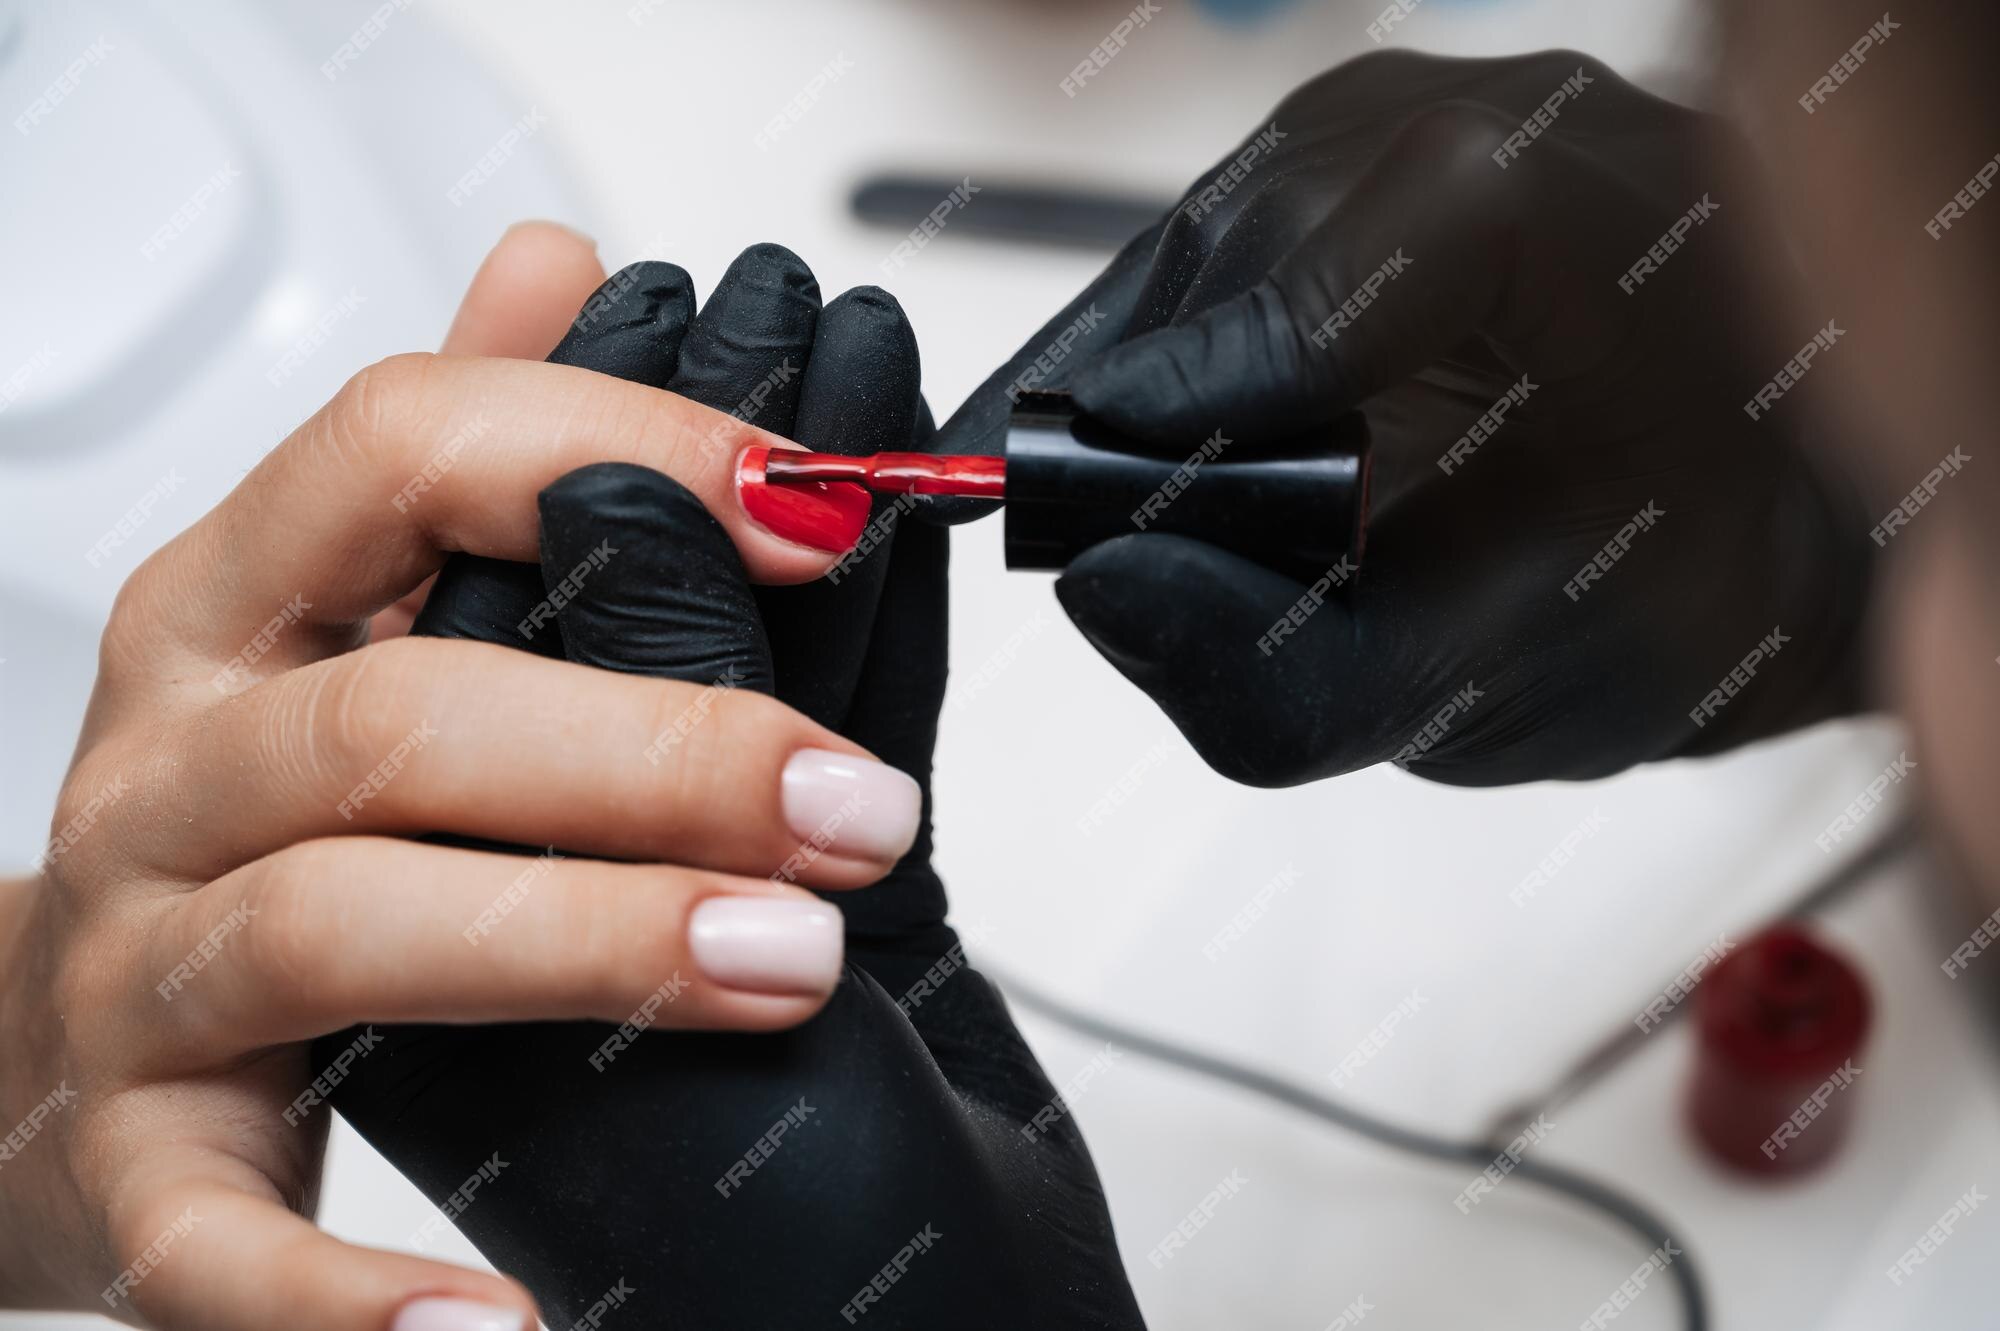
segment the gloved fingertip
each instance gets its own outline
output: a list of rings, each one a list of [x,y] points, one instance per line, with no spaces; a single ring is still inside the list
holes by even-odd
[[[819,317],[814,343],[800,391],[792,437],[810,449],[852,455],[907,449],[912,441],[921,399],[919,358],[914,332],[895,298],[879,288],[865,287],[845,291],[827,304]]]
[[[677,264],[656,260],[641,260],[625,266],[605,280],[584,307],[576,323],[586,329],[601,322],[605,327],[628,327],[657,322],[663,312],[672,312],[684,305],[692,312],[693,282],[686,270]]]
[[[731,264],[718,288],[727,285],[738,285],[757,290],[795,294],[817,302],[820,292],[816,277],[803,259],[786,246],[773,242],[761,242],[743,249]]]
[[[898,318],[904,317],[904,312],[899,300],[890,292],[878,286],[870,284],[850,288],[830,303],[829,307],[845,302]]]
[[[815,358],[852,358],[854,367],[873,381],[914,386],[919,380],[919,353],[915,334],[898,299],[880,287],[856,287],[844,292],[826,304],[816,330]]]
[[[681,265],[658,259],[643,259],[625,265],[606,282],[624,289],[634,289],[650,293],[670,294],[682,290],[691,292],[693,288],[691,276]]]
[[[606,279],[583,305],[548,358],[550,362],[589,369],[625,380],[657,386],[664,383],[674,370],[680,344],[695,312],[691,276],[677,264],[648,260],[628,265]]]

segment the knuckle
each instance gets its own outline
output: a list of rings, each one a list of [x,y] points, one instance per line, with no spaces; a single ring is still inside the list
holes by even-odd
[[[323,414],[335,444],[372,461],[394,457],[404,442],[414,434],[423,414],[424,391],[436,359],[432,353],[414,352],[392,355],[358,370],[336,393]]]
[[[1492,170],[1491,154],[1521,127],[1519,118],[1493,104],[1465,99],[1454,99],[1438,103],[1413,116],[1402,133],[1405,140],[1423,152],[1443,158],[1448,165],[1462,162]]]
[[[1624,83],[1622,78],[1608,65],[1598,57],[1572,48],[1553,48],[1536,54],[1537,69],[1552,79],[1558,80],[1581,69],[1593,82],[1604,81],[1607,85]]]
[[[108,878],[108,866],[117,863],[112,836],[92,836],[112,806],[132,792],[135,782],[125,750],[100,746],[80,755],[58,795],[48,837],[39,851],[42,870],[67,892],[80,895]]]
[[[238,901],[249,921],[231,941],[230,951],[241,958],[229,970],[237,972],[248,992],[239,996],[264,1013],[317,1009],[325,1003],[335,970],[327,964],[338,942],[325,936],[324,920],[314,903],[338,886],[329,882],[341,874],[347,847],[330,840],[300,842],[268,856]]]
[[[327,662],[324,669],[293,672],[304,677],[294,688],[293,696],[273,719],[273,744],[282,746],[278,768],[302,773],[306,787],[343,795],[401,741],[420,720],[427,722],[433,710],[435,673],[429,667],[431,643],[401,637],[372,645]]]
[[[121,667],[124,662],[147,659],[153,638],[146,607],[158,604],[162,569],[167,546],[146,557],[127,577],[115,595],[100,642],[99,658],[101,670],[108,672]]]
[[[99,642],[98,661],[101,686],[115,690],[156,682],[162,674],[162,661],[174,648],[171,624],[191,598],[203,593],[221,552],[215,549],[217,527],[211,514],[151,553],[128,574],[116,593]]]
[[[1550,159],[1550,151],[1520,152],[1521,121],[1507,110],[1487,103],[1461,99],[1438,103],[1409,120],[1398,137],[1401,148],[1414,156],[1440,197],[1450,199],[1452,207],[1491,224],[1508,223],[1518,215],[1518,203],[1536,195],[1535,177]],[[1508,169],[1499,169],[1499,161],[1506,160]]]
[[[1428,58],[1400,48],[1386,47],[1362,53],[1317,75],[1296,87],[1279,102],[1273,113],[1280,122],[1315,120],[1324,115],[1327,108],[1347,97],[1351,88],[1358,84],[1371,85],[1392,75],[1399,75]]]

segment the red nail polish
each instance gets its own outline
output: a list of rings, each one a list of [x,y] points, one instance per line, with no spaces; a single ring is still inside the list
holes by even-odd
[[[745,449],[739,460],[736,477],[738,498],[748,517],[779,537],[820,551],[841,552],[851,548],[861,536],[871,510],[872,496],[863,486],[842,482],[768,483],[765,462],[772,450],[764,445]]]

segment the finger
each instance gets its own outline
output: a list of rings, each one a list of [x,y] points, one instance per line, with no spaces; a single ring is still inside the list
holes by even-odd
[[[1497,110],[1454,104],[1417,117],[1395,138],[1329,216],[1251,289],[1187,322],[1143,335],[1080,368],[1072,386],[1079,406],[1119,428],[1161,445],[1183,443],[1222,428],[1235,438],[1276,440],[1311,431],[1454,349],[1477,330],[1503,331],[1501,296],[1533,287],[1533,269],[1523,270],[1516,205],[1536,164],[1527,158],[1502,172],[1491,157],[1511,129]]]
[[[816,720],[839,726],[861,667],[888,553],[886,534],[877,548],[839,567],[827,580],[752,604],[737,561],[710,515],[672,479],[636,467],[583,468],[543,493],[544,576],[550,587],[564,586],[561,624],[571,660],[702,683],[723,682],[769,691],[773,658],[766,631],[785,646],[786,673],[779,678],[780,695]],[[843,453],[909,446],[922,408],[915,339],[899,306],[885,292],[861,290],[842,295],[818,318],[816,339],[801,391],[795,434],[805,444]],[[591,572],[590,552],[605,545],[637,553]]]
[[[180,1140],[157,1145],[141,1162],[112,1211],[111,1258],[124,1268],[103,1294],[115,1311],[167,1331],[266,1331],[277,1326],[307,1331],[529,1331],[536,1326],[534,1301],[522,1287],[502,1277],[401,1254],[356,1247],[330,1237],[284,1205],[265,1176],[231,1153],[228,1144]]]
[[[1007,415],[1023,391],[1063,389],[1086,360],[1107,353],[1119,343],[1165,324],[1172,318],[1219,237],[1228,229],[1245,198],[1233,193],[1210,199],[1200,193],[1264,131],[1261,125],[1189,185],[1184,202],[1127,245],[1097,279],[1045,325],[955,413],[940,433],[938,452],[996,454],[1003,451]],[[940,514],[949,511],[945,506],[969,501],[927,500]]]
[[[509,228],[476,273],[441,348],[444,353],[537,359],[562,336],[580,302],[605,279],[593,241],[559,224],[530,221]],[[431,588],[427,581],[372,619],[368,640],[377,641],[407,633],[423,608]]]
[[[651,386],[663,385],[673,373],[693,311],[692,283],[685,271],[674,265],[649,261],[630,265],[597,287],[581,305],[548,360]],[[415,625],[419,635],[496,642],[560,659],[565,654],[559,630],[525,640],[515,629],[545,596],[538,564],[459,554],[448,559]]]
[[[558,476],[592,461],[632,461],[672,475],[697,494],[730,532],[754,581],[804,581],[825,573],[836,554],[781,539],[748,515],[736,491],[737,459],[750,446],[782,447],[785,441],[677,396],[568,367],[512,361],[406,356],[383,361],[359,376],[212,512],[142,567],[127,586],[123,616],[114,616],[110,668],[129,662],[142,678],[164,674],[162,656],[176,648],[201,653],[210,664],[228,661],[276,615],[286,619],[263,663],[280,668],[352,646],[355,625],[392,602],[438,568],[447,550],[524,561],[537,550],[536,494]],[[852,543],[866,517],[837,506],[827,515]]]
[[[1241,191],[1206,214],[1201,228],[1206,234],[1199,263],[1188,267],[1158,321],[1143,331],[1186,322],[1252,288],[1270,273],[1273,256],[1286,256],[1306,241],[1345,196],[1349,184],[1333,162],[1314,157],[1297,160],[1281,168],[1273,166],[1261,186]]]
[[[782,246],[766,243],[747,248],[732,263],[696,318],[670,390],[777,434],[789,435],[822,301],[815,277],[802,260]]]
[[[926,522],[907,522],[897,531],[892,548],[880,553],[887,567],[863,664],[840,729],[896,769],[915,777],[925,795],[915,843],[881,881],[841,902],[850,938],[860,947],[866,941],[893,942],[932,958],[944,954],[953,941],[944,924],[947,906],[943,884],[931,864],[931,764],[944,697],[947,670],[949,530]]]
[[[1133,309],[1118,341],[1127,342],[1186,318],[1194,289],[1214,265],[1217,254],[1233,231],[1239,248],[1252,249],[1261,257],[1254,270],[1228,294],[1238,293],[1267,272],[1271,256],[1285,253],[1301,236],[1286,237],[1282,228],[1301,214],[1266,209],[1260,225],[1236,226],[1260,191],[1242,190],[1217,198],[1212,171],[1189,190],[1189,198],[1164,219],[1160,240],[1145,280],[1134,299]],[[1318,179],[1317,162],[1304,161],[1286,169],[1304,174],[1307,179]]]
[[[547,586],[566,588],[558,619],[570,661],[602,668],[725,688],[743,687],[769,696],[775,688],[770,649],[746,575],[725,530],[690,491],[664,474],[628,464],[599,464],[577,470],[555,482],[541,495],[543,576]],[[598,568],[592,553],[605,546],[620,552]]]
[[[559,480],[541,495],[545,583],[566,588],[560,618],[571,659],[613,670],[772,693],[773,676],[769,646],[741,564],[719,524],[696,497],[669,477],[643,468],[611,465],[583,468]],[[695,321],[671,387],[692,398],[790,433],[820,313],[818,286],[808,267],[784,247],[766,244],[747,249],[734,261]],[[632,553],[587,579],[564,582],[604,544]]]
[[[813,844],[797,876],[820,886],[852,886],[871,881],[906,849],[915,827],[918,796],[910,779],[868,759],[855,745],[757,693],[603,673],[481,644],[410,639],[378,644],[287,673],[224,701],[156,756],[160,780],[172,783],[187,817],[158,848],[158,862],[198,881],[311,837],[373,831],[404,835],[440,832],[765,875],[798,861],[802,840]],[[147,815],[113,806],[104,818],[120,825]]]
[[[648,1023],[677,1028],[770,1030],[805,1020],[834,988],[843,961],[839,909],[791,884],[657,864],[622,864],[543,853],[538,858],[366,836],[301,842],[233,872],[182,899],[149,936],[147,966],[133,974],[157,992],[134,996],[133,1011],[151,1014],[153,1058],[212,1066],[258,1048],[303,1040],[358,1023],[491,1023],[533,1020],[625,1020],[652,995]],[[184,964],[189,955],[208,958],[200,969]]]
[[[642,261],[627,266],[606,280],[585,299],[559,342],[547,357],[548,362],[588,369],[630,382],[663,388],[673,375],[694,310],[691,278],[680,266],[657,261]]]
[[[1120,673],[1154,699],[1210,766],[1231,779],[1257,786],[1286,786],[1350,770],[1379,758],[1377,726],[1363,722],[1348,727],[1351,710],[1340,699],[1379,700],[1390,682],[1372,679],[1369,654],[1353,650],[1354,621],[1332,585],[1309,587],[1217,548],[1178,536],[1148,534],[1117,538],[1084,552],[1055,583],[1058,600],[1089,641]]]
[[[898,301],[880,288],[868,287],[845,292],[824,309],[803,383],[792,436],[807,448],[849,456],[907,448],[914,438],[921,401],[921,373],[916,338]],[[822,724],[840,729],[863,662],[897,521],[909,504],[878,495],[861,542],[822,580],[794,587],[761,589],[756,598],[769,639],[779,698]]]
[[[996,455],[1003,451],[1010,412],[1025,391],[1055,390],[1066,385],[1079,365],[1110,350],[1121,337],[1150,272],[1164,227],[1164,221],[1130,241],[1096,279],[1037,330],[967,398],[938,431],[933,445],[937,452]],[[994,507],[988,502],[947,497],[924,497],[920,509],[931,520],[956,523],[980,516]]]
[[[563,335],[580,303],[606,277],[593,240],[553,222],[527,221],[510,227],[483,262],[471,283],[440,348],[446,354],[542,359]]]

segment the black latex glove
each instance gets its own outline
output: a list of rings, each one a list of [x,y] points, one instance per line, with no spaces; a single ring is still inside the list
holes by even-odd
[[[848,970],[825,1010],[799,1029],[766,1035],[647,1032],[606,1060],[607,1027],[590,1023],[396,1029],[335,1094],[340,1111],[440,1205],[495,1152],[508,1166],[455,1221],[493,1262],[533,1290],[552,1326],[571,1325],[623,1281],[618,1325],[764,1329],[808,1325],[1138,1328],[1141,1324],[1119,1262],[1101,1190],[1082,1140],[1067,1116],[1031,1137],[1020,1130],[1055,1096],[989,983],[965,966],[930,857],[928,774],[945,679],[946,532],[876,512],[888,537],[831,579],[800,587],[751,589],[724,529],[674,480],[638,466],[605,463],[567,474],[542,494],[542,569],[454,557],[415,627],[524,646],[514,628],[562,575],[605,540],[619,551],[560,609],[560,649],[577,662],[704,683],[720,678],[776,694],[924,783],[926,822],[912,850],[882,883],[828,897],[846,913]],[[712,405],[736,405],[784,363],[795,369],[767,398],[754,423],[818,449],[854,453],[924,445],[931,426],[921,403],[915,340],[895,300],[872,288],[849,292],[822,309],[811,273],[788,251],[765,245],[741,256],[690,328],[686,275],[666,265],[642,265],[610,280],[625,320],[568,337],[556,356],[657,384]],[[782,1121],[783,1142],[745,1174],[752,1148]],[[900,1257],[906,1269],[879,1295],[868,1284]]]
[[[997,452],[1016,387],[1069,387],[1086,410],[1177,456],[1219,431],[1230,440],[1275,440],[1308,432],[1361,405],[1376,441],[1373,514],[1360,580],[1317,604],[1302,584],[1195,541],[1159,534],[1125,536],[1085,552],[1056,584],[1062,604],[1095,647],[1153,698],[1217,770],[1252,784],[1295,784],[1394,758],[1432,779],[1465,785],[1602,776],[1641,761],[1712,752],[1855,708],[1870,521],[1839,484],[1814,474],[1794,444],[1809,379],[1753,422],[1743,407],[1819,329],[1747,327],[1756,278],[1736,256],[1753,249],[1750,206],[1727,191],[1720,122],[1640,92],[1597,62],[1568,51],[1475,61],[1396,52],[1356,59],[1295,91],[1251,136],[970,398],[939,435],[944,452]],[[1651,273],[1631,271],[1674,224],[1711,198],[1716,206]],[[1468,436],[1511,388],[1517,400],[1484,442]],[[1528,140],[1522,126],[1568,82],[1548,128]],[[1624,532],[1623,558],[1578,578]],[[1781,637],[1735,681],[1724,682],[1776,629]],[[972,505],[948,500],[945,516],[969,517]]]

